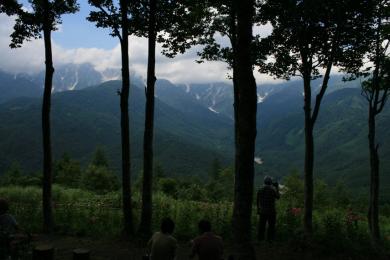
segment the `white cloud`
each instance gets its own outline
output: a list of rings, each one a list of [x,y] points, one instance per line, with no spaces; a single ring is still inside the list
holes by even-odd
[[[202,64],[198,64],[194,61],[198,59],[195,48],[190,50],[184,55],[179,56],[173,59],[166,58],[161,53],[161,46],[157,45],[156,72],[158,78],[164,78],[176,83],[199,83],[223,81],[230,81],[227,77],[229,72],[225,63],[219,62],[205,62]],[[4,14],[0,14],[0,56],[0,69],[6,71],[16,73],[34,73],[44,69],[44,47],[42,39],[30,41],[24,44],[22,48],[14,49],[9,49],[10,38],[9,36],[12,32],[12,28],[14,23],[13,18],[8,17]],[[99,71],[103,71],[108,68],[120,68],[121,64],[120,46],[119,43],[113,49],[87,48],[65,49],[60,44],[53,41],[53,59],[55,66],[70,63],[80,64],[83,63],[90,63]],[[146,38],[130,37],[129,41],[130,49],[130,69],[145,78],[148,50]],[[274,81],[271,77],[267,77],[258,73],[254,73],[258,83]]]

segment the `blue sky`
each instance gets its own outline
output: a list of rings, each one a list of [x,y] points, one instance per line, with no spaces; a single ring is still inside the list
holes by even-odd
[[[94,24],[86,20],[86,18],[93,9],[86,0],[79,1],[80,8],[79,12],[74,14],[64,15],[62,18],[63,22],[61,26],[61,31],[53,34],[53,40],[61,44],[61,46],[68,49],[73,48],[96,48],[111,49],[115,47],[118,43],[118,39],[109,36],[109,30],[101,28],[96,28]],[[24,0],[20,2],[28,6],[28,0]]]
[[[75,64],[90,63],[98,71],[104,72],[108,69],[120,69],[121,63],[119,39],[109,36],[109,29],[96,28],[94,24],[85,19],[93,8],[89,5],[87,0],[79,0],[80,11],[76,13],[62,16],[62,23],[58,31],[52,34],[53,58],[55,66],[59,66],[71,63]],[[231,82],[228,78],[229,72],[225,63],[219,62],[205,62],[199,65],[194,61],[198,59],[197,52],[201,47],[195,47],[187,51],[184,55],[180,55],[170,60],[161,54],[162,46],[158,44],[156,51],[156,72],[157,78],[164,78],[176,83],[194,83]],[[14,49],[9,49],[10,38],[13,28],[15,17],[9,17],[4,14],[0,14],[0,58],[0,70],[12,73],[36,73],[44,69],[44,48],[42,39],[34,40],[24,43],[22,48]],[[142,77],[146,78],[146,70],[148,47],[146,38],[138,38],[131,35],[129,42],[130,70]],[[258,81],[274,82],[271,77],[254,73]],[[271,28],[255,28],[254,32],[262,34],[269,32]],[[20,0],[24,5],[29,8],[27,0]],[[224,43],[229,41],[222,39]]]

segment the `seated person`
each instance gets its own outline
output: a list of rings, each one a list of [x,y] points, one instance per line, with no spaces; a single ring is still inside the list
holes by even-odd
[[[194,258],[197,254],[199,260],[219,260],[223,259],[223,242],[221,237],[215,235],[211,230],[211,223],[206,220],[201,220],[198,224],[200,235],[193,240],[192,251],[190,258]]]
[[[8,213],[9,209],[9,203],[4,199],[0,199],[0,221],[1,251],[6,255],[11,255],[11,259],[19,259],[18,254],[21,246],[29,243],[30,239],[29,235],[24,232],[19,227],[15,219],[12,215]]]
[[[161,225],[161,231],[154,234],[148,243],[148,248],[150,252],[150,260],[171,260],[175,259],[177,245],[177,241],[172,235],[175,225],[173,221],[169,218],[163,218]]]
[[[9,206],[8,202],[4,199],[0,199],[0,231],[8,234],[9,235],[15,235],[19,230],[18,224],[17,223],[14,217],[8,213],[9,207]]]

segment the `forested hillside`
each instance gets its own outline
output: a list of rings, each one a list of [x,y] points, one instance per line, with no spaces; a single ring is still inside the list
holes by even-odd
[[[225,83],[197,85],[175,85],[166,80],[159,80],[157,84],[156,127],[156,161],[169,176],[198,176],[202,178],[206,176],[214,159],[218,159],[225,166],[233,166],[233,150],[232,87]],[[342,181],[355,190],[365,193],[368,185],[367,116],[367,105],[359,90],[357,82],[343,83],[341,76],[332,81],[329,94],[325,97],[323,107],[315,133],[316,139],[316,162],[317,176],[332,184]],[[116,92],[121,82],[113,81],[94,87],[90,87],[82,90],[59,92],[53,95],[54,154],[57,159],[66,153],[86,165],[96,148],[101,145],[106,151],[112,167],[117,171],[120,165],[119,110],[116,104],[118,97]],[[256,164],[256,175],[260,177],[267,174],[280,178],[293,172],[302,172],[303,164],[302,92],[299,80],[271,85],[258,86],[258,123],[257,156],[263,160],[263,165]],[[18,162],[28,174],[40,170],[41,150],[39,125],[40,102],[38,98],[16,98],[0,105],[0,118],[3,123],[0,127],[0,140],[1,171],[3,172],[14,162]],[[137,86],[132,89],[131,109],[132,113],[132,141],[134,149],[132,156],[137,175],[141,171],[142,147],[142,126],[144,114],[145,97],[141,80],[137,80]],[[378,133],[382,151],[383,198],[390,199],[389,184],[390,180],[388,175],[384,174],[390,165],[390,151],[388,127],[390,112],[387,108],[380,118]],[[11,83],[0,81],[5,85]]]

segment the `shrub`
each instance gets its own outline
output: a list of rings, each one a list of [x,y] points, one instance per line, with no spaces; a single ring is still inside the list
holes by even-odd
[[[119,181],[117,176],[111,171],[107,168],[102,166],[90,165],[83,174],[82,179],[82,187],[88,190],[93,191],[97,193],[102,194],[109,192],[114,191],[119,189]]]

